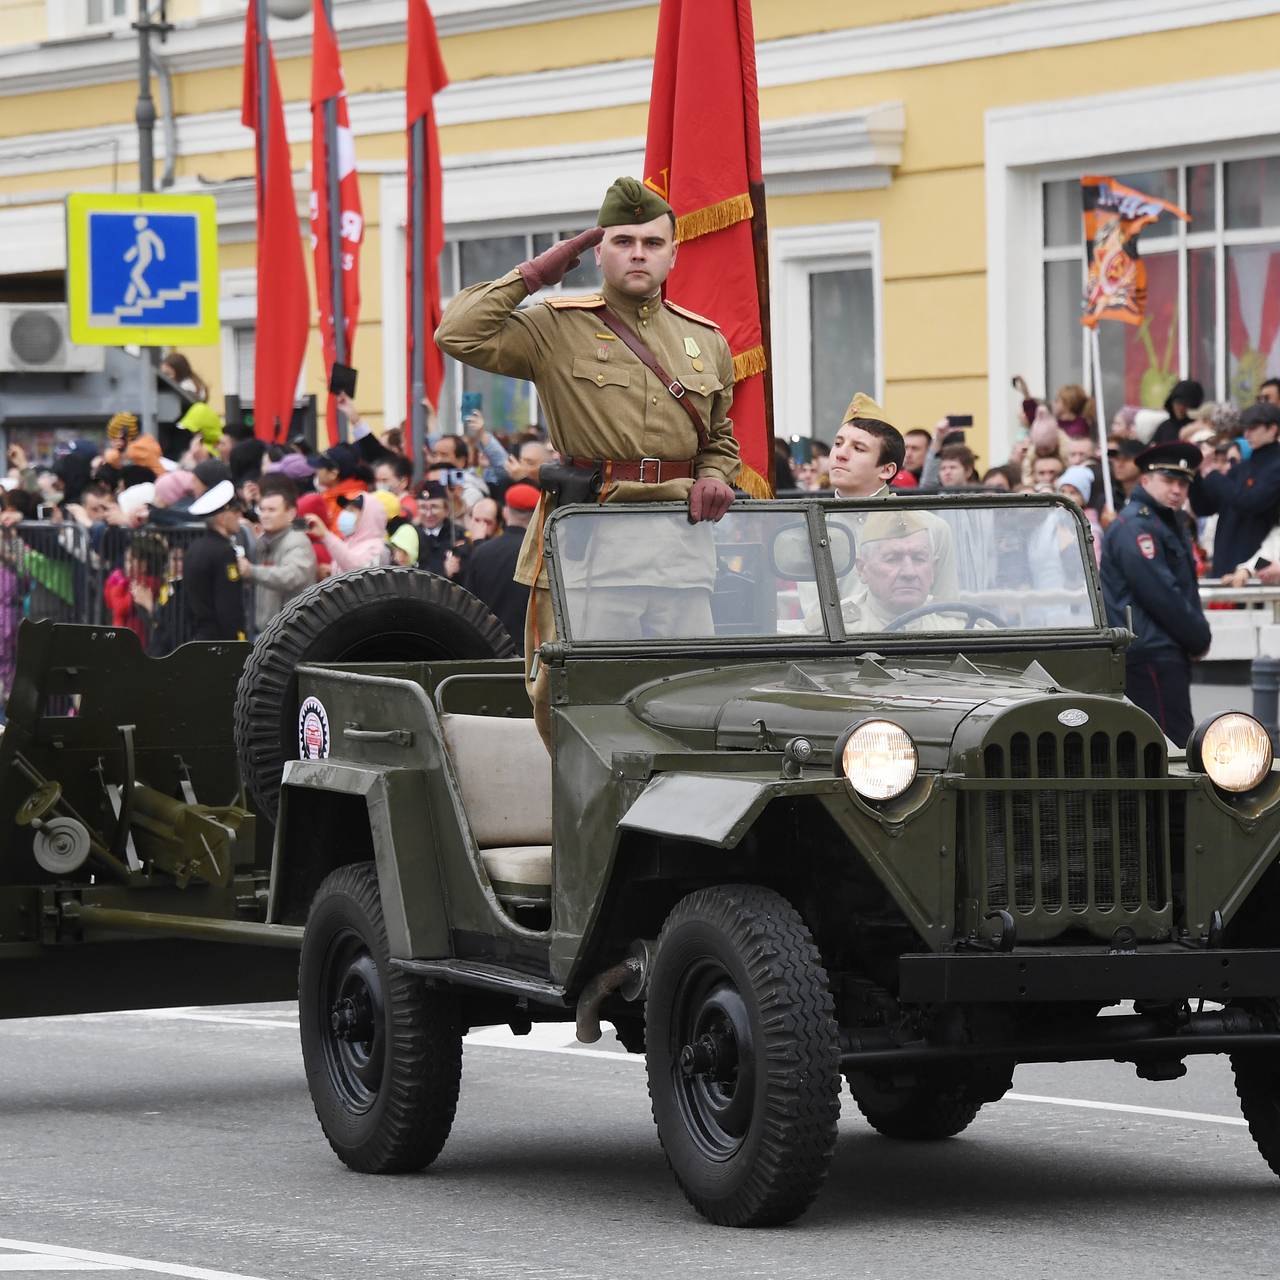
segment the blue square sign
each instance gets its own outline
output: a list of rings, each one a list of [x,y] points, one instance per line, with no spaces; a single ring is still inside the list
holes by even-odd
[[[73,342],[130,345],[202,344],[217,340],[217,234],[215,202],[210,196],[134,195],[93,195],[76,192],[67,200],[68,288]]]

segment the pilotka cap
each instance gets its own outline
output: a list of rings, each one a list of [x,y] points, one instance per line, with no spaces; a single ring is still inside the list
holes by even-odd
[[[601,227],[645,224],[665,214],[675,217],[671,204],[636,178],[620,177],[609,187],[599,213],[597,225]]]

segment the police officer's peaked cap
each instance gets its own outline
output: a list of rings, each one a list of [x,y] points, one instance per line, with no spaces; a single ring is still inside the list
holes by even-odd
[[[663,197],[636,178],[628,177],[618,177],[607,191],[599,213],[597,226],[604,227],[645,224],[665,214],[675,217],[672,207]]]
[[[1252,426],[1280,426],[1280,407],[1267,402],[1260,402],[1245,408],[1240,417],[1240,425],[1245,428]]]
[[[236,499],[235,487],[230,480],[222,480],[209,489],[191,504],[188,512],[193,516],[205,518],[218,514],[229,507]]]
[[[1203,456],[1198,446],[1183,442],[1175,442],[1154,446],[1139,454],[1135,460],[1141,472],[1146,473],[1156,471],[1190,480],[1197,476]]]

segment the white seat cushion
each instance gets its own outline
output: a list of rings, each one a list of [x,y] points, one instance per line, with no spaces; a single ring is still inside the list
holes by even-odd
[[[452,714],[441,715],[442,728],[475,842],[480,848],[495,851],[517,847],[548,846],[552,843],[551,798],[551,759],[532,719]],[[549,860],[547,875],[543,883],[550,883]]]
[[[527,845],[485,849],[481,851],[481,859],[492,882],[497,886],[527,889],[549,889],[552,879],[552,847],[548,845]]]

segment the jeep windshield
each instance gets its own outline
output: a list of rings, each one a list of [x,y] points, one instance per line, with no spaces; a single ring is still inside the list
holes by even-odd
[[[566,508],[548,521],[546,547],[565,639],[572,643],[768,639],[803,643],[914,633],[1094,630],[1101,624],[1084,524],[1072,507],[1056,498],[959,496],[850,500],[739,501],[717,524],[690,525],[684,507],[668,504]]]

